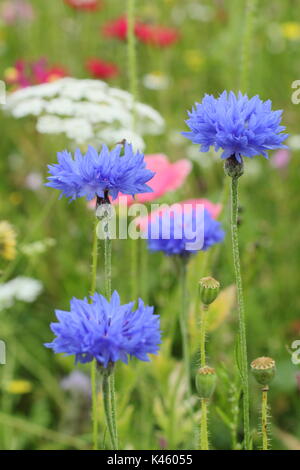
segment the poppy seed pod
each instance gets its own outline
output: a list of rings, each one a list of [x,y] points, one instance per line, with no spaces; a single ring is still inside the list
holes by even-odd
[[[251,370],[257,382],[262,385],[269,385],[273,378],[274,378],[276,370],[275,363],[275,362],[272,358],[268,357],[260,357],[251,362]]]
[[[215,371],[215,369],[207,366],[204,366],[197,371],[196,378],[196,387],[198,394],[199,398],[205,399],[209,399],[212,395],[215,389],[217,377]]]
[[[199,282],[199,291],[201,300],[204,305],[208,305],[212,303],[217,297],[219,293],[220,289],[220,284],[218,281],[211,277],[203,277]]]

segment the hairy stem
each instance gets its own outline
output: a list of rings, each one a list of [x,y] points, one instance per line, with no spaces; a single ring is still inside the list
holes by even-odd
[[[261,422],[262,428],[262,446],[263,444],[262,450],[268,450],[268,426],[267,422],[268,414],[268,387],[264,387],[262,390],[262,411],[261,409],[262,417],[262,424]]]
[[[109,428],[109,432],[113,434],[113,438],[111,437],[113,447],[116,451],[118,448],[118,437],[116,421],[116,413],[115,392],[114,375],[114,371],[112,370],[108,377],[104,377],[103,382],[103,395],[104,393],[104,387],[109,396],[109,398],[103,396],[104,400],[106,400],[105,406],[106,408],[105,410],[107,418],[107,423]],[[109,219],[104,229],[106,236],[104,240],[104,258],[105,280],[105,294],[108,300],[111,298],[111,267],[112,245],[109,228]],[[106,213],[109,214],[109,208]]]
[[[91,379],[92,401],[92,419],[93,433],[93,449],[96,450],[98,449],[98,429],[97,396],[96,371],[97,364],[95,358],[91,363]],[[92,254],[91,284],[90,289],[90,296],[94,295],[96,288],[97,271],[98,257],[98,247],[97,228],[98,220],[95,215],[95,220],[93,233]]]
[[[243,397],[243,411],[244,427],[245,447],[248,451],[250,448],[250,433],[249,410],[249,395],[248,372],[247,346],[246,339],[246,329],[244,305],[242,281],[241,274],[240,263],[237,220],[238,214],[238,177],[231,177],[231,223],[232,243],[232,247],[234,267],[237,290],[238,304],[239,331],[240,359],[240,372],[242,381]]]
[[[181,272],[180,276],[181,288],[181,297],[182,305],[181,303],[180,321],[180,325],[182,344],[184,365],[186,377],[188,394],[189,399],[192,395],[191,386],[190,361],[188,333],[188,313],[187,290],[187,263],[186,259],[181,259]]]
[[[102,384],[103,398],[105,415],[111,442],[112,447],[113,451],[118,449],[117,439],[116,438],[114,425],[113,420],[112,406],[111,397],[111,382],[110,377],[105,371],[103,374]]]
[[[204,367],[206,364],[206,352],[205,348],[206,334],[206,313],[208,309],[208,306],[204,305],[203,305],[201,310],[200,319],[200,357],[201,367]]]
[[[200,450],[209,450],[208,436],[207,425],[208,405],[208,400],[203,398],[201,400],[201,418],[200,439]]]

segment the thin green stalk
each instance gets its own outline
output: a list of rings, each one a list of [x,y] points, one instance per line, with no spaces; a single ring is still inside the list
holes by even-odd
[[[184,365],[186,377],[188,394],[189,399],[192,395],[191,388],[190,359],[189,347],[188,336],[188,313],[187,290],[187,260],[183,258],[181,261],[181,271],[180,275],[181,289],[181,300],[182,300],[180,316],[180,325],[182,344]]]
[[[91,363],[91,378],[92,400],[92,414],[93,436],[93,449],[96,450],[98,449],[98,429],[97,396],[96,371],[97,365],[95,358]],[[90,289],[90,296],[94,295],[96,288],[97,273],[98,255],[98,245],[97,228],[98,220],[95,215],[95,220],[93,233],[92,254],[91,284]]]
[[[208,435],[207,428],[207,424],[208,404],[208,400],[202,397],[201,402],[201,418],[200,439],[200,450],[209,450]]]
[[[118,450],[118,438],[116,420],[115,386],[114,381],[114,372],[113,369],[107,378],[107,374],[104,374],[103,381],[103,396],[107,421],[112,443],[114,450]],[[111,267],[112,243],[110,236],[109,225],[109,219],[105,228],[106,236],[104,240],[104,254],[105,294],[108,300],[111,298],[111,276],[112,272]]]
[[[262,424],[261,422],[262,428],[262,443],[263,445],[262,450],[268,450],[268,425],[267,421],[268,417],[268,392],[269,388],[270,387],[266,386],[262,389],[262,411],[261,409],[262,417]]]
[[[134,131],[136,126],[136,122],[135,103],[137,99],[138,92],[137,71],[136,49],[135,38],[135,0],[127,0],[127,20],[128,24],[127,41],[127,52],[129,80],[129,89],[133,99],[131,130]],[[131,259],[131,295],[133,301],[138,297],[138,268],[139,264],[138,255],[138,245],[137,240],[132,240],[130,245],[131,249],[130,255]]]
[[[130,256],[131,278],[131,300],[136,300],[138,296],[139,287],[138,284],[138,278],[139,280],[138,271],[138,244],[136,239],[131,239],[130,242]]]
[[[231,177],[231,222],[232,244],[233,259],[237,290],[238,304],[239,329],[240,359],[240,370],[242,382],[243,396],[243,409],[244,427],[245,447],[248,451],[250,448],[250,434],[249,411],[249,396],[247,348],[246,335],[246,329],[244,305],[242,281],[241,275],[239,251],[238,230],[237,220],[238,216],[238,177]]]
[[[244,92],[248,91],[249,83],[249,75],[251,56],[251,41],[252,39],[255,14],[257,0],[246,0],[245,9],[245,19],[243,31],[242,45],[241,60],[240,85],[240,90]]]
[[[137,64],[136,55],[135,32],[134,33],[135,25],[135,0],[127,0],[127,19],[128,23],[127,44],[128,65],[129,79],[129,85],[130,91],[135,101],[137,98]],[[133,123],[135,117],[133,112]]]
[[[200,357],[201,367],[204,367],[206,364],[206,352],[205,348],[206,332],[206,313],[208,309],[208,305],[203,305],[201,310],[200,323]]]
[[[103,396],[104,408],[107,424],[113,450],[117,450],[118,448],[115,432],[112,413],[111,392],[111,385],[110,376],[105,372],[103,373],[102,386]]]

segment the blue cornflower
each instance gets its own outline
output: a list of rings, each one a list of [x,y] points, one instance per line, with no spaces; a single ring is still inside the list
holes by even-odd
[[[97,293],[91,297],[92,303],[88,302],[86,298],[82,300],[73,297],[70,303],[70,311],[55,310],[56,315],[59,322],[51,324],[51,329],[57,337],[50,343],[46,343],[45,346],[53,349],[55,353],[63,353],[67,355],[75,355],[76,362],[86,363],[95,359],[106,368],[110,364],[120,360],[124,363],[128,363],[128,356],[134,356],[143,361],[149,361],[147,354],[157,353],[161,342],[160,323],[159,316],[153,314],[154,307],[146,306],[140,298],[137,309],[133,310],[134,301],[124,305],[120,305],[120,298],[116,290],[112,295],[110,301],[106,300],[103,296]]]
[[[283,134],[285,127],[280,125],[282,110],[272,111],[271,107],[272,103],[270,100],[263,102],[257,95],[249,99],[248,96],[239,92],[237,97],[232,91],[228,94],[225,90],[218,98],[206,94],[201,103],[197,103],[189,114],[189,118],[186,122],[191,131],[182,133],[194,143],[200,144],[200,151],[207,152],[212,145],[216,150],[223,149],[221,158],[226,159],[234,155],[238,162],[242,162],[242,156],[251,157],[261,154],[268,159],[267,151],[271,149],[283,148],[287,147],[281,143],[287,138],[288,134]]]
[[[184,206],[176,208],[172,205],[170,209],[159,213],[154,217],[150,218],[147,229],[148,247],[150,251],[162,251],[167,255],[175,255],[188,256],[201,250],[205,251],[215,244],[223,241],[225,234],[221,227],[221,224],[213,219],[206,208],[202,217],[200,212],[195,207],[181,210]]]
[[[117,145],[111,152],[104,144],[99,154],[92,146],[88,147],[87,153],[83,156],[78,148],[75,152],[74,159],[68,151],[58,152],[58,163],[48,166],[50,174],[46,186],[52,187],[61,191],[63,195],[73,200],[79,197],[85,197],[90,200],[97,196],[101,198],[105,197],[105,192],[115,200],[120,192],[134,196],[134,194],[152,192],[152,189],[146,184],[155,174],[147,169],[143,154],[138,152],[134,153],[131,145],[125,142],[123,155],[121,156],[122,145]]]

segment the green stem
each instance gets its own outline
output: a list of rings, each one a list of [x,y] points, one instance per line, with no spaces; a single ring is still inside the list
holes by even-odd
[[[118,450],[118,437],[116,421],[116,411],[115,394],[114,373],[113,369],[107,378],[107,374],[104,374],[103,381],[103,396],[105,408],[106,417],[112,443],[114,450]],[[105,230],[106,236],[104,240],[104,259],[105,281],[105,294],[108,300],[111,298],[111,264],[112,246],[112,242],[110,237],[109,224],[108,220]],[[105,393],[108,395],[107,397]]]
[[[209,450],[208,436],[207,425],[208,404],[208,400],[203,398],[201,400],[201,418],[200,439],[200,450]]]
[[[138,240],[134,239],[128,241],[130,241],[130,250],[131,272],[131,300],[136,300],[138,296],[139,287],[138,286]]]
[[[204,367],[206,364],[206,352],[205,348],[206,330],[206,313],[208,309],[208,305],[203,305],[201,310],[200,325],[200,357],[201,367]]]
[[[246,329],[244,305],[242,281],[241,275],[239,251],[238,232],[237,218],[238,216],[238,177],[232,177],[231,182],[231,225],[233,258],[236,282],[237,289],[238,305],[239,328],[240,358],[241,359],[240,370],[242,380],[243,398],[243,411],[244,425],[245,447],[248,451],[250,448],[250,434],[249,411],[249,395],[248,372],[247,346],[246,337]]]
[[[97,364],[95,358],[91,363],[91,378],[92,400],[92,415],[93,437],[93,449],[96,450],[98,449],[98,432],[97,399],[97,395],[96,372]],[[91,284],[90,289],[90,296],[94,295],[96,288],[97,273],[98,255],[98,245],[97,228],[98,220],[95,215],[95,220],[93,233],[92,254]]]
[[[118,434],[116,422],[116,409],[115,390],[115,383],[114,372],[112,372],[109,378],[110,384],[110,392],[111,410],[111,414],[113,427],[115,438],[115,449],[118,450]]]
[[[268,450],[268,430],[267,426],[268,410],[268,387],[264,387],[262,390],[262,438],[262,442],[263,446],[262,450]]]
[[[109,236],[105,238],[104,243],[104,260],[105,280],[105,295],[109,301],[111,294],[111,240]]]
[[[117,450],[118,448],[115,432],[112,413],[111,392],[111,383],[110,376],[105,372],[103,373],[102,386],[103,396],[104,408],[106,419],[107,424],[113,450]]]
[[[135,35],[135,0],[127,0],[127,19],[128,23],[127,44],[128,65],[129,79],[129,83],[130,93],[132,94],[134,102],[137,98],[137,62],[136,58]],[[134,114],[133,112],[133,124],[134,122]]]
[[[187,260],[182,258],[181,263],[181,273],[180,277],[181,285],[181,298],[182,302],[180,316],[180,325],[182,344],[184,365],[186,377],[188,394],[189,399],[192,395],[191,388],[190,359],[188,338],[188,313],[187,290]]]
[[[240,90],[244,92],[248,91],[249,81],[249,74],[251,54],[251,43],[253,31],[253,26],[255,15],[256,4],[257,0],[246,0],[245,13],[245,20],[243,32],[242,46],[241,61],[240,86]]]
[[[132,130],[134,132],[136,123],[135,103],[137,99],[138,92],[137,75],[136,45],[135,42],[135,0],[127,0],[127,19],[128,23],[127,42],[127,50],[129,81],[129,89],[133,99],[132,110],[132,121],[131,126]],[[130,245],[131,249],[130,255],[131,259],[131,295],[133,301],[138,297],[138,268],[139,264],[138,259],[138,245],[137,240],[132,240]]]

